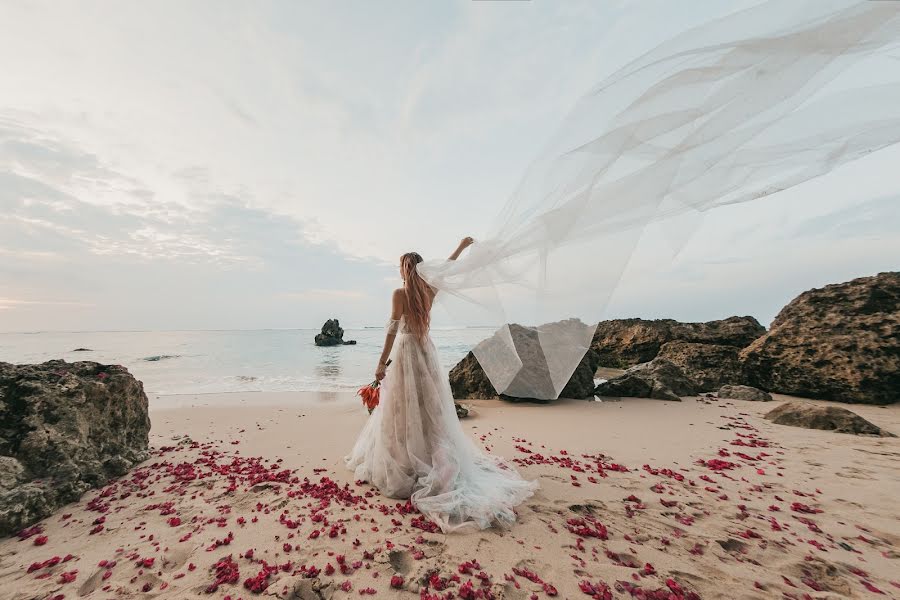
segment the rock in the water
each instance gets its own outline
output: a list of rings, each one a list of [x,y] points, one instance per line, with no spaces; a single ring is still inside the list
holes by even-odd
[[[111,479],[125,474],[133,465],[148,458],[150,424],[147,399],[142,386],[124,367],[87,362],[68,363],[56,360],[38,365],[14,365],[0,362],[0,535],[6,535],[49,515],[62,505],[76,500],[87,490],[104,485]]]
[[[663,358],[656,358],[651,361],[637,365],[628,369],[621,375],[598,385],[595,390],[595,394],[604,397],[625,397],[648,398],[675,401],[680,401],[680,396],[689,396],[695,393],[693,382],[689,380],[678,366]]]
[[[88,352],[92,351],[91,349],[87,348],[80,347],[73,350],[71,351],[74,352]]]
[[[792,301],[778,315],[767,333],[741,352],[750,384],[773,391],[807,397],[854,403],[889,404],[900,401],[900,272],[887,272],[805,292]]]
[[[727,384],[745,384],[745,379],[742,365],[739,359],[739,349],[734,346],[676,341],[664,344],[658,356],[666,359],[677,365],[694,384],[698,391],[714,391]]]
[[[550,397],[554,395],[549,369],[538,339],[538,331],[534,328],[511,324],[509,328],[509,333],[523,364],[527,364],[530,368],[520,370],[513,378],[508,389],[514,390],[519,389],[537,390],[536,396]],[[497,392],[473,353],[469,352],[450,372],[449,379],[454,398],[497,398]],[[588,350],[557,397],[580,399],[593,397],[594,385],[594,374],[598,365],[598,358],[595,352]],[[533,399],[528,397],[503,394],[502,398],[513,401]],[[542,327],[554,327],[554,323]]]
[[[754,317],[740,317],[736,316],[721,320],[699,323],[682,323],[671,319],[655,320],[631,319],[620,319],[601,322],[598,326],[591,347],[598,352],[601,366],[624,368],[649,361],[657,356],[662,346],[667,342],[678,341],[723,345],[743,348],[765,333],[765,329]]]
[[[461,419],[467,417],[469,413],[469,409],[465,406],[459,403],[455,403],[455,408],[457,417]]]
[[[843,433],[861,435],[874,435],[888,437],[897,437],[891,433],[885,431],[858,415],[846,409],[835,406],[822,407],[811,403],[797,402],[789,402],[777,407],[765,415],[765,418],[777,424],[812,429],[827,430]]]
[[[315,336],[315,345],[322,346],[355,345],[357,341],[353,340],[343,341],[344,330],[340,326],[338,319],[329,319],[324,324],[320,333]]]
[[[732,399],[750,401],[772,401],[773,399],[769,393],[754,387],[743,385],[725,385],[720,388],[718,392],[718,397],[724,399]]]

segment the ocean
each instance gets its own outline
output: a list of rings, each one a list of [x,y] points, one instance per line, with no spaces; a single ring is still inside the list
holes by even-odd
[[[142,381],[146,392],[163,395],[250,391],[352,391],[372,381],[377,361],[383,346],[384,332],[382,327],[345,330],[344,340],[357,340],[357,345],[325,348],[315,346],[313,340],[318,329],[182,331],[0,333],[0,361],[15,363],[38,363],[53,359],[63,359],[70,362],[85,360],[126,366],[133,375]],[[477,343],[492,334],[492,330],[484,328],[432,330],[432,336],[447,372]],[[89,351],[74,351],[85,347]]]

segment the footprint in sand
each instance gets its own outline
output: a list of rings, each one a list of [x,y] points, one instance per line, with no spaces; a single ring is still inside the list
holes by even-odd
[[[580,504],[573,504],[568,507],[570,510],[578,514],[585,516],[595,517],[597,513],[606,511],[606,506],[603,502],[595,501],[590,503]]]
[[[742,553],[746,553],[747,549],[747,544],[739,540],[731,538],[725,540],[717,540],[717,543],[727,552],[732,553],[737,552]]]
[[[793,563],[782,569],[782,573],[788,577],[797,579],[814,589],[819,588],[819,591],[829,591],[845,596],[849,596],[853,593],[849,582],[841,576],[841,570],[836,565],[816,557],[811,557],[807,560]]]
[[[869,472],[865,470],[852,467],[846,467],[843,471],[835,473],[838,477],[853,479],[866,480],[872,480],[874,479]]]
[[[396,573],[405,576],[409,574],[415,564],[412,556],[410,552],[405,550],[393,550],[388,553],[388,561],[390,565]]]

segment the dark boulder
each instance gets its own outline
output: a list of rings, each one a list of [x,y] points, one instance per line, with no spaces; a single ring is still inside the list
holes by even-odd
[[[357,341],[353,340],[343,341],[344,330],[340,326],[338,319],[329,319],[324,324],[320,333],[316,335],[314,341],[316,346],[324,346],[355,345]]]
[[[694,384],[685,375],[678,366],[663,358],[656,358],[651,361],[634,366],[628,369],[621,375],[599,384],[596,388],[594,394],[603,397],[624,397],[647,398],[675,401],[680,401],[680,396],[689,396],[695,393]]]
[[[449,380],[453,397],[459,399],[488,399],[497,397],[496,391],[474,354],[470,351],[463,359],[452,368],[449,374]]]
[[[55,360],[38,365],[14,365],[0,362],[0,535],[9,534],[51,514],[60,506],[76,500],[87,490],[104,485],[111,479],[124,474],[134,465],[148,457],[149,431],[148,401],[141,384],[123,367],[87,362],[68,363]]]
[[[521,360],[522,366],[512,377],[503,398],[511,401],[555,397],[550,371],[539,340],[539,329],[512,324],[508,328],[509,338],[513,340],[516,352]],[[469,352],[449,373],[451,389],[455,398],[495,398],[498,394],[473,352]],[[595,372],[598,366],[598,356],[589,349],[583,356],[558,397],[580,399],[593,397]],[[505,330],[502,335],[498,333],[484,342],[482,348],[489,352],[490,343],[506,344]],[[569,327],[571,323],[561,322],[542,326],[540,328]],[[520,392],[525,390],[533,390],[533,397]]]
[[[900,272],[889,272],[807,291],[790,302],[777,316],[768,332],[741,352],[749,384],[776,392],[806,397],[847,402],[885,405],[900,401]]]
[[[592,347],[598,353],[601,366],[623,368],[652,360],[657,356],[662,346],[668,342],[679,341],[730,346],[743,348],[765,333],[765,329],[755,318],[748,316],[740,317],[734,316],[726,319],[697,323],[684,323],[669,319],[655,320],[633,319],[621,319],[604,321],[599,324],[593,338]]]
[[[783,404],[766,414],[764,418],[777,424],[804,428],[834,431],[840,433],[889,437],[897,437],[892,433],[885,431],[851,411],[837,406],[820,406],[810,403],[797,401]]]
[[[739,356],[739,349],[733,346],[712,344],[675,341],[664,344],[660,351],[658,357],[666,359],[677,365],[694,384],[698,391],[714,391],[727,384],[745,384],[743,369]]]

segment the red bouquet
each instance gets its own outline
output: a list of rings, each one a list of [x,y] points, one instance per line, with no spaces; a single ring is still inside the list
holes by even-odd
[[[376,380],[369,384],[358,389],[357,395],[361,396],[364,405],[368,410],[369,414],[371,414],[376,406],[378,406],[380,398],[380,381],[376,379]],[[385,363],[385,367],[389,366],[393,360],[389,360]]]

